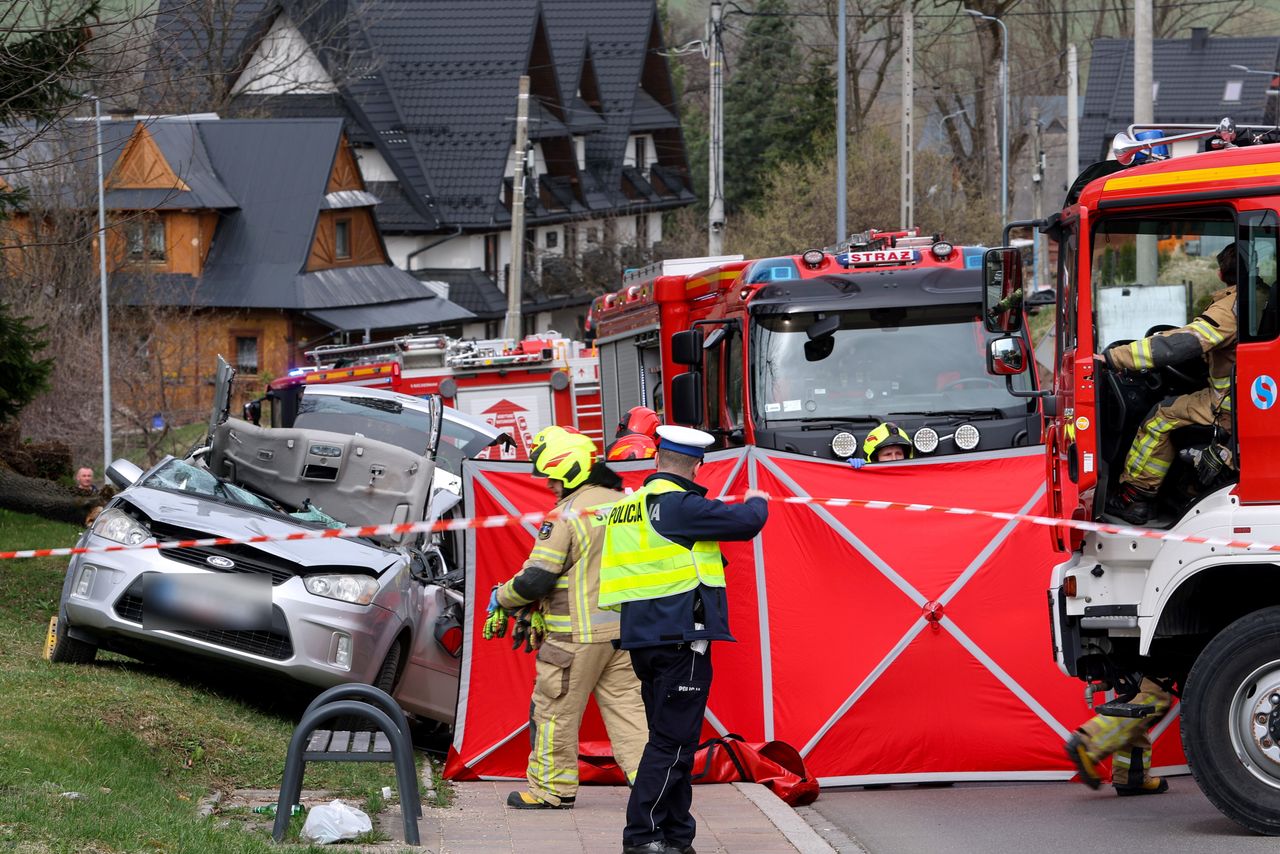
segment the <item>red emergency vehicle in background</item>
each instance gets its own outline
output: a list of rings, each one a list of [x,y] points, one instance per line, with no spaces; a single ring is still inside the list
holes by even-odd
[[[866,434],[881,422],[894,421],[912,436],[916,456],[997,450],[1039,443],[1040,413],[1032,395],[1035,379],[1025,374],[1009,387],[987,376],[984,361],[989,337],[980,318],[982,294],[981,247],[958,247],[914,230],[856,235],[842,251],[819,251],[755,260],[694,259],[658,263],[626,275],[623,290],[595,299],[590,318],[600,359],[604,424],[611,425],[633,405],[648,405],[672,421],[700,426],[716,435],[720,448],[746,444],[831,459],[856,457]]]
[[[1208,385],[1204,358],[1129,374],[1110,370],[1098,356],[1112,346],[1191,323],[1223,285],[1215,258],[1224,247],[1235,242],[1238,332],[1235,373],[1223,407],[1232,429],[1186,424],[1170,431],[1175,454],[1158,493],[1158,510],[1149,527],[1169,531],[1168,538],[1056,528],[1053,542],[1067,557],[1053,570],[1049,591],[1053,652],[1062,671],[1089,683],[1091,693],[1113,688],[1122,695],[1141,675],[1167,682],[1180,697],[1182,743],[1190,770],[1207,797],[1227,816],[1256,832],[1280,836],[1280,570],[1275,551],[1243,542],[1280,543],[1280,424],[1277,256],[1280,249],[1280,145],[1270,144],[1273,128],[1238,128],[1226,118],[1216,126],[1134,127],[1114,140],[1112,159],[1087,168],[1069,191],[1064,209],[1040,227],[1058,246],[1056,342],[1052,388],[1044,393],[1050,510],[1064,520],[1113,521],[1104,515],[1108,496],[1117,490],[1129,449],[1157,403]],[[1020,377],[1031,359],[1020,332],[1020,266],[1010,248],[988,253],[985,295],[989,328],[1010,334],[990,344],[991,373]],[[1105,704],[1102,713],[1140,717],[1145,710]]]
[[[368,344],[322,346],[307,352],[317,366],[301,369],[270,383],[268,395],[287,409],[286,390],[303,384],[352,383],[414,395],[439,394],[446,404],[485,421],[511,436],[515,445],[490,449],[490,458],[527,460],[533,437],[541,428],[554,424],[571,427],[591,437],[603,449],[604,433],[601,420],[599,375],[595,351],[588,345],[550,333],[514,342],[508,339],[461,340],[438,336],[415,336]]]

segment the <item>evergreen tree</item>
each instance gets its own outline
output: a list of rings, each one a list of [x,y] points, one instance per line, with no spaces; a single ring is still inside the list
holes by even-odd
[[[818,60],[807,66],[797,40],[796,25],[787,0],[759,0],[747,25],[745,39],[730,72],[725,92],[725,198],[729,212],[740,210],[762,196],[766,176],[780,164],[810,157],[817,137],[828,137],[835,120],[834,77]]]
[[[35,397],[46,389],[52,365],[52,360],[36,358],[38,354],[48,344],[39,337],[43,327],[32,327],[26,318],[12,316],[5,305],[0,302],[0,425],[11,420]]]
[[[21,121],[34,122],[31,132],[0,135],[0,164],[19,147],[32,144],[45,127],[81,101],[77,93],[78,75],[89,67],[84,50],[92,34],[89,26],[97,20],[98,2],[74,4],[51,21],[35,6],[19,3],[0,16],[0,127],[17,125]],[[53,361],[38,357],[48,342],[40,337],[44,327],[33,327],[26,318],[14,316],[0,303],[0,425],[13,419],[32,399],[46,389]],[[0,219],[23,204],[25,191],[0,180]]]
[[[51,21],[46,16],[52,10],[19,3],[0,16],[0,46],[4,47],[0,60],[0,127],[24,120],[46,123],[62,116],[71,105],[79,104],[78,75],[87,69],[89,64],[85,49],[92,35],[91,25],[97,22],[99,7],[97,0],[86,3],[72,3]],[[20,205],[25,195],[21,188],[11,188],[0,183],[0,217]],[[9,157],[13,149],[13,143],[0,136],[0,163]]]

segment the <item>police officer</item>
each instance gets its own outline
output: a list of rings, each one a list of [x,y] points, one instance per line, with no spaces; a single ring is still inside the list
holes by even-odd
[[[730,504],[706,498],[706,489],[693,482],[706,448],[714,442],[712,435],[690,428],[666,425],[658,427],[657,470],[635,494],[615,504],[608,517],[601,568],[600,606],[621,608],[621,648],[631,651],[632,665],[639,679],[650,733],[628,803],[623,854],[657,854],[664,851],[691,852],[697,825],[690,814],[692,796],[690,774],[712,679],[710,640],[733,641],[728,625],[724,564],[718,540],[746,541],[758,534],[767,519],[767,493],[749,489],[743,504]]]
[[[535,686],[530,708],[531,749],[527,771],[528,790],[511,792],[506,803],[516,809],[572,809],[578,786],[579,725],[590,696],[594,694],[617,760],[629,782],[634,778],[645,740],[640,685],[631,665],[629,653],[613,646],[619,635],[619,614],[597,608],[605,511],[593,512],[592,508],[622,499],[620,478],[605,465],[595,461],[595,444],[584,435],[553,426],[537,434],[531,455],[535,476],[544,477],[558,499],[555,509],[560,518],[542,523],[535,545],[519,573],[495,590],[489,606],[492,613],[499,606],[511,612],[542,601],[547,633],[537,654]]]

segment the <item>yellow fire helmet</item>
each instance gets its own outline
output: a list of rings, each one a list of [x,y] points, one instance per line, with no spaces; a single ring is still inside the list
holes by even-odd
[[[885,422],[878,426],[869,433],[862,446],[863,454],[867,461],[873,462],[877,451],[881,448],[893,445],[898,445],[906,447],[906,456],[912,459],[914,455],[914,448],[906,432],[892,422]]]
[[[597,456],[594,442],[585,435],[557,426],[552,426],[540,431],[535,437],[530,459],[534,467],[534,475],[561,481],[566,489],[575,489],[587,479]]]

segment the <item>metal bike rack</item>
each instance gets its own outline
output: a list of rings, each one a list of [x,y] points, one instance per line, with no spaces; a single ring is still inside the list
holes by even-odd
[[[419,845],[418,821],[422,816],[421,798],[407,721],[402,710],[388,694],[370,685],[359,683],[348,683],[328,689],[315,698],[304,713],[291,738],[278,800],[272,838],[278,843],[282,841],[289,824],[292,808],[299,800],[306,763],[319,761],[342,762],[394,762],[402,810],[406,844]],[[377,732],[350,732],[319,728],[334,717],[349,716],[363,718],[379,727]]]

